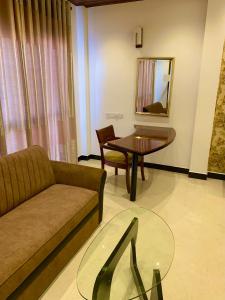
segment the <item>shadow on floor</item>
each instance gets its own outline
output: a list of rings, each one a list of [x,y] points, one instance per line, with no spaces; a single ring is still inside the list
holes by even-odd
[[[151,206],[152,208],[162,202],[171,195],[175,187],[176,181],[176,174],[174,173],[162,171],[151,169],[145,169],[146,180],[144,181],[141,180],[140,174],[138,174],[137,187],[137,198],[135,203],[138,205],[142,202],[151,202]],[[126,189],[126,181],[125,174],[120,174],[116,176],[111,173],[108,173],[106,189],[106,192],[117,197],[121,197],[129,201],[129,195]]]

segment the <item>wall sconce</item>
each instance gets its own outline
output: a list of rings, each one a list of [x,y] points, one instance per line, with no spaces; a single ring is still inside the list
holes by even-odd
[[[140,26],[138,26],[135,31],[135,44],[136,48],[142,48],[143,46],[143,28]]]

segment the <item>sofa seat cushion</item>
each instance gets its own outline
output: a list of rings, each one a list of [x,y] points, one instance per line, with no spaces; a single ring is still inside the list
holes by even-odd
[[[7,296],[20,285],[23,281],[56,247],[82,220],[90,211],[98,205],[98,196],[97,192],[77,187],[65,185],[55,184],[14,209],[0,218],[0,294],[3,298]]]

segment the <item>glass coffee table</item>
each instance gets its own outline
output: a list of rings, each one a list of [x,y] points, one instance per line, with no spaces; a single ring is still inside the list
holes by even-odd
[[[88,248],[82,260],[78,270],[77,279],[77,284],[79,292],[84,299],[93,300],[120,300],[137,299],[147,300],[146,292],[151,291],[150,300],[162,300],[163,296],[161,282],[167,274],[173,261],[175,245],[172,232],[164,220],[159,216],[153,212],[139,207],[134,207],[123,211],[110,220],[97,235]]]

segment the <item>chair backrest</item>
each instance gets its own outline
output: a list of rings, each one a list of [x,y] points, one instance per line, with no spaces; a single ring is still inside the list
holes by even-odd
[[[147,106],[143,107],[143,112],[157,113],[165,113],[165,111],[161,102],[157,102],[152,104],[151,104]]]
[[[98,139],[100,145],[104,144],[109,141],[114,140],[116,139],[114,130],[113,125],[109,125],[111,126],[108,126],[104,128],[97,130],[96,131],[96,132]]]

